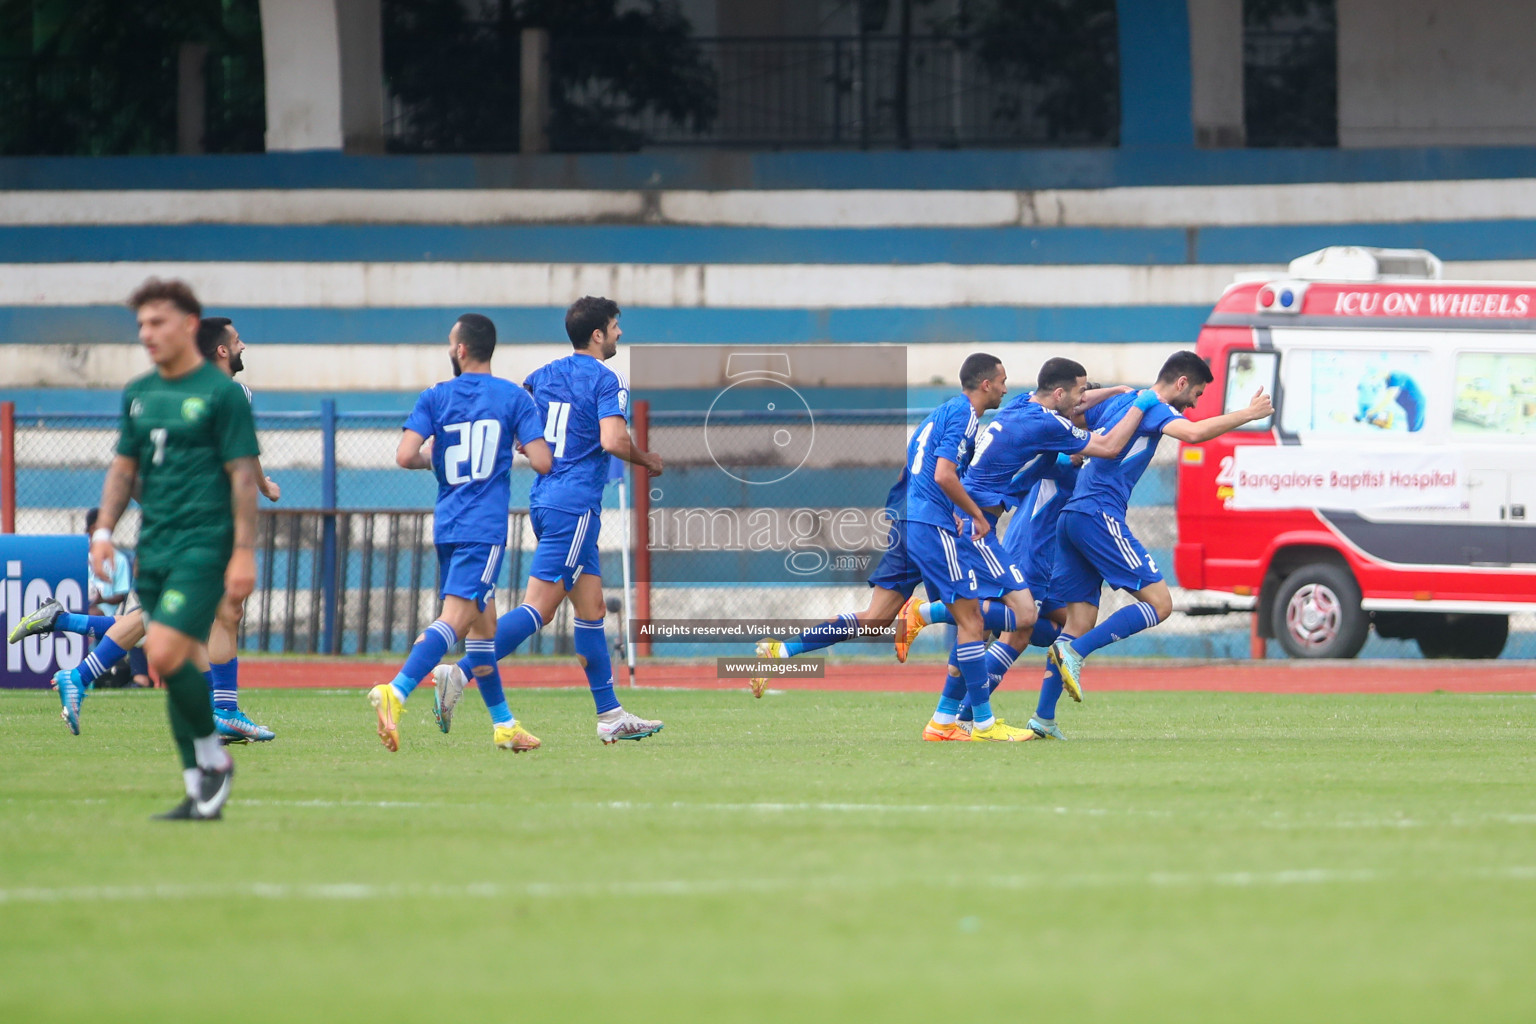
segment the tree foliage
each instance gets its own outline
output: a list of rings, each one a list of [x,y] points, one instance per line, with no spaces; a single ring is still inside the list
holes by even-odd
[[[997,112],[1017,118],[1031,116],[1042,118],[1052,140],[1066,142],[1083,139],[1112,140],[1119,136],[1119,64],[1118,27],[1114,0],[961,0],[957,14],[935,24],[939,33],[974,37],[980,58],[991,73],[1000,79],[1031,85],[1039,100],[1029,108]]]
[[[714,72],[691,37],[691,26],[674,3],[655,0],[619,12],[617,0],[505,0],[485,5],[475,18],[459,0],[385,0],[385,64],[388,87],[402,109],[403,121],[393,132],[396,148],[423,151],[510,151],[519,148],[521,31],[525,28],[545,28],[551,39],[549,140],[556,151],[608,151],[637,149],[644,139],[637,125],[644,116],[660,116],[694,127],[708,127],[716,112]]]
[[[210,54],[204,69],[207,89],[204,147],[209,152],[259,151],[264,145],[264,87],[258,0],[57,0],[43,5],[32,0],[0,0],[0,90],[6,98],[0,113],[0,152],[11,154],[134,154],[174,152],[176,144],[178,50],[183,43],[206,43]]]

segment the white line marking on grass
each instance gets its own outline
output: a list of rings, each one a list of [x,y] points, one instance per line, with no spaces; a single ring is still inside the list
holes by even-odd
[[[670,810],[773,814],[812,813],[928,814],[946,812],[993,814],[998,813],[1052,813],[1060,815],[1079,814],[1091,816],[1107,816],[1113,814],[1158,817],[1173,817],[1172,812],[1123,810],[1117,811],[1095,808],[1071,808],[1062,806],[1032,805],[894,804],[871,803],[797,802],[700,803],[678,802],[653,803],[624,801],[612,801],[585,806],[608,810],[632,810],[643,811]]]
[[[0,888],[0,904],[31,904],[195,901],[241,898],[287,901],[348,901],[413,898],[445,899],[526,898],[534,899],[684,897],[817,891],[871,892],[925,885],[967,890],[979,884],[1009,890],[1080,888],[1248,888],[1402,882],[1433,878],[1440,880],[1536,881],[1536,866],[1523,865],[1428,874],[1362,869],[1305,869],[1208,873],[1156,872],[1141,874],[1015,875],[986,878],[920,876],[880,879],[841,877],[673,879],[603,883],[534,882],[518,884],[487,882],[451,885],[428,883],[275,883],[177,884]]]

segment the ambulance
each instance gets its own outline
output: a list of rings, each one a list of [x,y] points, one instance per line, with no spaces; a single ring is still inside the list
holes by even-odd
[[[1275,638],[1290,657],[1347,658],[1357,655],[1373,627],[1382,637],[1414,639],[1426,657],[1493,658],[1506,647],[1511,613],[1536,612],[1536,284],[1444,281],[1439,260],[1425,251],[1332,247],[1293,260],[1285,274],[1238,278],[1222,295],[1198,336],[1197,352],[1210,363],[1215,379],[1190,414],[1194,420],[1242,408],[1260,386],[1274,397],[1275,415],[1200,446],[1182,446],[1178,456],[1176,573],[1182,587],[1252,598],[1258,635]]]

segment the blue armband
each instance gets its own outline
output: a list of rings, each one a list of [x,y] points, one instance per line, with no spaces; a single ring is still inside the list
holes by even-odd
[[[1134,407],[1144,412],[1161,403],[1161,399],[1153,389],[1149,388],[1140,391],[1132,403]]]

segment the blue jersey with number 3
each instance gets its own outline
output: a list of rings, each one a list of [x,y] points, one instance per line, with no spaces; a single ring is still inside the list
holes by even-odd
[[[506,544],[511,472],[515,446],[541,436],[542,426],[531,397],[514,383],[488,374],[467,373],[424,391],[402,427],[432,439],[432,464],[439,485],[434,518],[434,543],[461,543]]]
[[[969,399],[963,394],[950,398],[931,413],[912,435],[907,448],[907,486],[905,519],[935,525],[954,533],[957,528],[954,521],[956,506],[933,478],[938,460],[942,458],[955,464],[958,475],[963,477],[971,461],[973,444],[977,433],[978,419]]]
[[[554,458],[550,473],[534,481],[529,505],[534,508],[552,508],[578,514],[601,508],[603,491],[608,480],[610,459],[601,444],[601,419],[627,416],[628,388],[623,379],[596,357],[576,353],[538,368],[524,383],[531,392]]]

